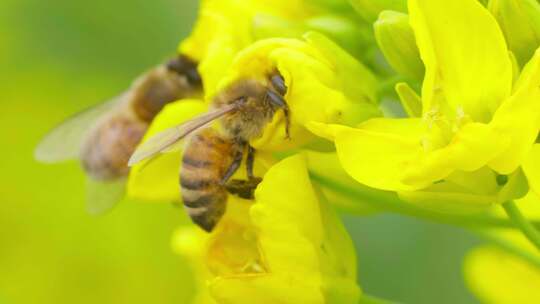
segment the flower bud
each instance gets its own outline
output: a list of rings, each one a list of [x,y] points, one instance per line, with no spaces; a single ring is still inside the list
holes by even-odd
[[[296,38],[300,39],[306,33],[312,31],[316,31],[324,34],[336,42],[348,52],[358,57],[363,53],[368,45],[373,43],[373,39],[370,26],[366,23],[361,22],[339,15],[330,14],[317,16],[303,20],[292,20],[273,15],[261,14],[254,17],[253,32],[256,40],[278,37],[283,38]]]
[[[255,200],[247,201],[231,196],[226,213],[220,223],[210,235],[196,230],[179,229],[173,240],[174,250],[192,262],[198,285],[197,304],[210,303],[223,304],[272,303],[293,304],[302,303],[325,304],[349,304],[358,303],[362,292],[357,283],[356,253],[352,242],[338,216],[328,203],[326,199],[311,182],[304,158],[300,154],[287,158],[276,164],[267,172],[255,193]]]
[[[509,48],[516,56],[519,63],[523,66],[532,56],[540,43],[540,4],[535,0],[490,0],[488,7],[497,20],[505,36]]]
[[[419,51],[415,41],[414,33],[409,23],[409,17],[405,14],[393,11],[384,11],[379,16],[378,20],[374,23],[375,37],[378,44],[390,65],[399,73],[417,80],[421,81],[424,74],[424,66],[420,57]]]
[[[380,13],[385,10],[392,10],[402,12],[407,12],[407,0],[348,0],[351,4],[356,10],[359,15],[363,17],[366,21],[370,22],[374,22],[377,18]]]

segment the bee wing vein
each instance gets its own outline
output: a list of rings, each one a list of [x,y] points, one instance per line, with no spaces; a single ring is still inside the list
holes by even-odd
[[[107,102],[96,105],[76,114],[69,118],[49,132],[41,141],[36,148],[34,154],[35,159],[44,163],[52,163],[79,158],[80,148],[82,143],[94,123],[100,118],[112,109],[120,104],[124,99],[125,93]]]
[[[153,157],[158,153],[170,151],[169,148],[193,132],[205,126],[213,121],[234,110],[238,107],[235,103],[219,108],[201,115],[191,120],[184,123],[165,130],[157,134],[156,135],[140,145],[130,159],[128,165],[132,166],[146,159]]]

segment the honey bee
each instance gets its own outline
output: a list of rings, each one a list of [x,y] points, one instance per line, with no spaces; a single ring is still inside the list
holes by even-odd
[[[262,179],[254,176],[253,169],[255,150],[249,145],[250,141],[261,136],[266,125],[271,121],[278,110],[284,111],[286,133],[289,138],[289,109],[285,99],[287,88],[283,78],[277,71],[268,76],[265,82],[249,79],[241,80],[230,86],[212,100],[212,110],[185,123],[161,132],[139,147],[131,158],[129,164],[132,165],[161,153],[171,152],[171,148],[186,136],[191,135],[184,149],[180,174],[180,187],[184,206],[192,221],[206,231],[211,232],[225,213],[228,193],[248,199],[253,197],[253,191]],[[246,154],[247,181],[231,179],[242,163]],[[219,120],[222,128],[216,130],[208,125],[215,120]]]
[[[116,204],[123,196],[125,179],[129,172],[128,160],[141,140],[152,120],[167,103],[183,98],[202,95],[202,88],[201,79],[197,71],[197,63],[181,55],[150,70],[135,80],[129,89],[116,98],[75,115],[48,133],[36,148],[35,157],[39,162],[52,163],[74,159],[80,159],[82,165],[89,178],[88,188],[87,208],[89,212],[95,214],[104,212]]]

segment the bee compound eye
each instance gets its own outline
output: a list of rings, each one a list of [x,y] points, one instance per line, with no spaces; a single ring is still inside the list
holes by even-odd
[[[193,68],[187,71],[186,71],[185,75],[189,83],[193,85],[200,85],[202,84],[202,80],[197,68]]]
[[[284,95],[287,93],[287,87],[286,87],[284,78],[279,74],[278,74],[271,76],[271,80],[270,78],[273,87],[279,94]]]
[[[282,96],[275,92],[271,90],[269,90],[266,92],[266,96],[269,101],[276,106],[280,108],[282,108],[286,107],[286,102],[284,98]]]

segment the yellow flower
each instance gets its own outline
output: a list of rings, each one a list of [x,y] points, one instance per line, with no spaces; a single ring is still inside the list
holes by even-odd
[[[424,75],[424,67],[421,61],[417,45],[416,45],[413,31],[409,23],[409,18],[407,14],[393,11],[384,11],[379,14],[378,20],[373,24],[375,36],[377,43],[389,64],[399,73],[412,79],[421,81]]]
[[[127,197],[138,199],[145,201],[168,202],[181,202],[180,192],[179,177],[181,167],[182,149],[184,147],[179,147],[178,151],[173,151],[159,155],[155,158],[135,165],[130,172],[127,187]],[[208,111],[208,105],[200,100],[181,100],[169,104],[162,110],[154,120],[145,135],[142,141],[143,143],[158,133],[164,130],[185,122],[200,114]],[[254,173],[258,176],[263,176],[264,172],[272,165],[274,161],[272,156],[266,153],[258,152],[255,161]],[[233,178],[238,178],[245,179],[245,167],[241,167]]]
[[[426,70],[422,91],[422,118],[393,119],[385,118],[369,120],[356,128],[316,123],[311,124],[310,129],[318,134],[334,141],[341,162],[349,174],[359,182],[374,188],[399,192],[402,198],[439,210],[460,212],[483,209],[491,204],[518,197],[526,193],[526,185],[519,168],[529,153],[538,134],[540,118],[540,51],[535,55],[522,72],[517,81],[513,86],[513,68],[503,35],[496,22],[487,10],[476,0],[410,0],[409,4],[410,20]],[[402,95],[415,99],[414,94]],[[497,175],[510,175],[509,179]],[[414,101],[404,102],[413,105]]]
[[[204,255],[206,235],[202,230],[194,226],[178,228],[175,232],[172,239],[172,247],[174,252],[184,257],[188,261],[192,271],[195,285],[195,294],[193,299],[190,303],[194,304],[216,304],[216,303],[211,296],[206,285],[206,280],[211,277],[208,269],[204,264]]]
[[[306,147],[314,147],[322,141],[305,128],[305,124],[314,121],[325,123],[341,123],[347,125],[354,125],[368,118],[380,115],[375,96],[375,78],[367,68],[325,37],[316,33],[311,33],[306,36],[306,41],[295,39],[267,39],[256,42],[239,53],[224,74],[215,91],[220,92],[232,83],[246,78],[258,80],[266,83],[268,74],[276,69],[283,75],[287,88],[286,100],[290,111],[291,122],[290,129],[290,139],[286,138],[283,115],[281,111],[276,114],[273,120],[264,131],[262,137],[250,143],[258,152],[257,161],[265,157],[266,169],[270,163],[268,153]],[[169,153],[149,162],[136,165],[131,172],[128,184],[128,196],[148,200],[179,200],[178,179],[181,153]],[[158,132],[184,122],[197,114],[206,111],[208,104],[198,101],[183,101],[169,104],[154,120],[144,139],[143,143]]]
[[[127,197],[139,199],[146,201],[162,201],[176,202],[180,200],[179,183],[179,172],[181,161],[181,153],[169,153],[161,154],[158,158],[134,166],[130,171],[127,187]],[[208,108],[206,104],[199,100],[181,100],[181,101],[168,104],[157,116],[146,133],[143,142],[144,142],[159,132],[184,122],[199,114],[206,112]]]
[[[525,64],[532,56],[540,43],[540,4],[535,0],[490,0],[488,7],[499,23],[507,41],[510,49],[516,56],[520,64]]]
[[[188,244],[204,244],[202,252],[198,251],[208,270],[199,270],[200,274],[207,278],[207,286],[210,294],[216,303],[238,304],[247,303],[291,304],[304,303],[308,304],[357,303],[361,292],[356,283],[356,260],[353,245],[339,219],[310,181],[303,156],[296,155],[288,158],[273,166],[266,174],[263,181],[257,189],[254,202],[233,198],[229,200],[227,212],[214,231],[208,235],[198,233],[194,231],[192,236],[187,236],[183,233],[178,234],[173,242],[180,252],[185,253]]]
[[[220,71],[225,71],[228,66],[238,52],[256,40],[254,27],[257,15],[271,16],[288,20],[302,20],[323,13],[328,5],[322,1],[320,3],[303,0],[279,0],[275,1],[257,0],[202,0],[200,7],[199,14],[193,31],[189,37],[180,43],[179,52],[199,62],[199,69],[207,95],[213,95],[214,91],[208,91],[209,88],[214,88],[216,83],[221,77]],[[274,31],[271,37],[282,37],[283,33],[279,31]]]
[[[216,91],[219,92],[233,83],[243,79],[254,79],[266,83],[267,75],[276,70],[284,77],[287,90],[285,97],[291,113],[291,140],[286,139],[282,113],[277,113],[261,138],[251,143],[256,149],[264,151],[281,151],[301,147],[314,141],[315,136],[304,127],[307,123],[313,121],[324,123],[341,123],[347,125],[353,125],[366,119],[380,115],[376,100],[376,79],[367,68],[323,35],[312,32],[305,35],[305,41],[296,39],[267,39],[256,42],[239,53],[218,85]]]
[[[372,206],[371,201],[363,200],[357,196],[346,195],[338,189],[324,183],[329,180],[342,186],[353,189],[354,188],[358,189],[360,185],[346,173],[346,171],[342,168],[336,153],[334,152],[322,152],[305,150],[301,152],[306,158],[308,168],[312,177],[314,183],[316,183],[326,198],[333,206],[339,210],[347,211],[354,210],[355,214],[369,214],[381,211]],[[369,195],[380,196],[380,191],[365,187],[364,192]]]
[[[349,0],[360,16],[370,22],[374,22],[377,18],[380,13],[385,10],[392,10],[402,12],[406,12],[407,8],[406,0]]]
[[[519,232],[510,230],[498,231],[491,232],[493,236],[500,239],[521,250],[533,258],[528,260],[500,247],[490,246],[485,245],[474,249],[465,258],[464,271],[467,284],[473,293],[483,302],[497,304],[530,303],[536,303],[540,302],[540,258],[538,252]],[[540,215],[540,198],[531,192],[527,197],[517,202],[529,217],[537,219]]]
[[[540,269],[537,265],[532,264],[498,248],[485,246],[477,248],[468,255],[466,263],[466,275],[470,288],[484,303],[501,304],[528,303],[540,303]]]

